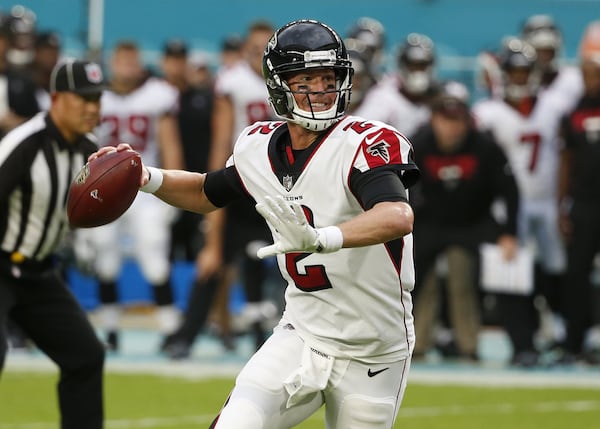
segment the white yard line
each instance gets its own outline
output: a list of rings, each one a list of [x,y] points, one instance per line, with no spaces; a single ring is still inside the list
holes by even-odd
[[[423,365],[413,364],[410,375],[410,383],[433,385],[463,385],[497,387],[519,387],[540,388],[563,387],[600,389],[600,369],[579,367],[524,370],[517,370],[494,366],[490,367],[473,365],[467,366],[445,364],[435,365]],[[166,359],[157,358],[146,360],[142,359],[114,357],[107,359],[106,368],[107,373],[132,374],[149,374],[170,377],[177,377],[192,381],[210,378],[235,377],[244,364],[243,360],[227,362],[193,360],[179,361],[170,361]],[[23,372],[27,371],[48,372],[56,371],[56,367],[49,359],[42,355],[18,354],[8,354],[5,366],[6,371]]]
[[[600,400],[598,401],[534,402],[521,405],[508,403],[466,406],[416,407],[402,407],[398,416],[398,421],[415,418],[474,415],[485,414],[494,414],[498,415],[512,413],[516,411],[530,414],[556,412],[567,412],[574,413],[594,411],[600,410]],[[150,428],[170,426],[176,427],[185,424],[208,424],[214,419],[215,415],[197,415],[195,416],[160,417],[149,417],[137,419],[114,419],[105,421],[106,429]],[[36,422],[1,425],[3,429],[52,429],[56,428],[56,423]],[[309,420],[323,421],[323,413],[316,413]]]

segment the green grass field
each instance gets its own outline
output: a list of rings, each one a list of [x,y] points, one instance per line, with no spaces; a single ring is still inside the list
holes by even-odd
[[[478,387],[422,384],[411,383],[408,389],[395,428],[411,429],[600,429],[600,389],[549,387],[538,388]],[[182,378],[151,375],[127,375],[107,373],[105,386],[107,429],[127,428],[180,429],[207,428],[232,386],[233,378],[186,381]],[[50,372],[6,371],[0,381],[0,429],[58,429],[55,391],[56,373]],[[304,429],[325,428],[321,411],[298,427]]]

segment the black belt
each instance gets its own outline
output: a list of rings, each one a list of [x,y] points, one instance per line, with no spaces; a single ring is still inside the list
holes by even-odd
[[[18,252],[14,252],[10,253],[5,251],[0,250],[0,270],[11,275],[13,277],[21,277],[22,274],[28,274],[32,275],[41,274],[55,268],[55,260],[53,256],[40,260],[28,258]]]

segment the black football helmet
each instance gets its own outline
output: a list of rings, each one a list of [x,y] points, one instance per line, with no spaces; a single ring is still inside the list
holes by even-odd
[[[348,50],[356,50],[363,53],[371,71],[375,75],[379,74],[380,70],[385,60],[385,29],[381,22],[371,17],[362,17],[354,22],[347,35],[344,42]]]
[[[376,19],[368,17],[361,17],[352,26],[347,35],[347,39],[356,39],[361,40],[368,45],[374,50],[383,50],[385,42],[385,31],[383,25]]]
[[[533,15],[523,24],[521,37],[536,49],[552,49],[558,52],[562,47],[562,36],[552,17],[548,15]]]
[[[359,48],[355,45],[351,49],[350,44],[346,44],[348,48],[348,53],[352,66],[353,72],[352,85],[351,110],[353,110],[360,105],[369,89],[375,84],[376,80],[370,67],[367,53]]]
[[[307,129],[315,131],[325,130],[342,118],[350,100],[351,84],[353,72],[345,45],[337,33],[327,25],[315,20],[298,20],[289,23],[276,31],[268,43],[263,58],[263,74],[269,94],[269,99],[277,115],[285,120],[296,123]],[[286,81],[291,73],[316,68],[332,68],[336,75],[336,86],[337,98],[334,106],[326,111],[305,111],[300,109],[295,100],[292,92]]]
[[[498,56],[499,63],[502,74],[504,89],[504,97],[516,101],[535,94],[539,85],[534,72],[537,57],[535,49],[530,44],[519,38],[510,36],[504,39],[501,50]],[[515,81],[512,71],[519,70],[527,74],[526,80]]]
[[[10,44],[10,48],[7,54],[8,61],[15,66],[22,66],[30,63],[33,58],[33,50],[35,39],[37,16],[33,11],[21,5],[16,5],[11,8],[10,12],[3,21],[3,25],[8,33]]]
[[[435,53],[433,41],[428,36],[417,33],[410,33],[400,47],[397,58],[399,71],[403,82],[403,86],[408,93],[417,95],[427,92],[433,85],[435,79],[434,74]]]

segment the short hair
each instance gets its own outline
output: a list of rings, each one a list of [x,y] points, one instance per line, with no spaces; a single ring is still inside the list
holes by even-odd
[[[113,52],[126,51],[130,51],[139,52],[139,47],[137,43],[138,42],[132,41],[134,40],[124,39],[126,40],[121,40],[116,43],[114,47]]]
[[[269,21],[265,20],[257,20],[250,24],[249,28],[248,29],[248,34],[250,34],[256,32],[268,32],[273,33],[275,32],[275,28]]]

